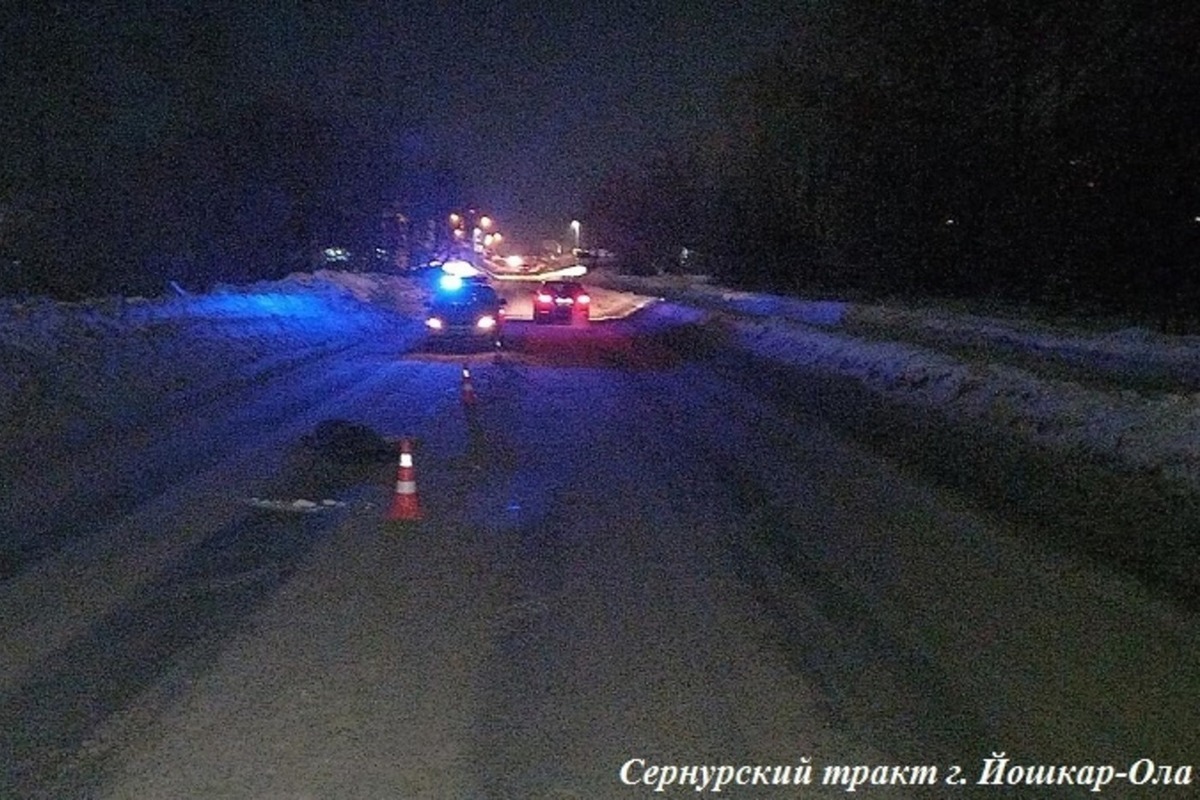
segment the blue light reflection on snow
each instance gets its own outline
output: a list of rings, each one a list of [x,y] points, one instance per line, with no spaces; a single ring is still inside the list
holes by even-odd
[[[189,299],[170,316],[210,320],[209,324],[217,324],[229,334],[226,323],[234,324],[239,336],[254,335],[253,331],[281,330],[286,329],[302,336],[329,336],[361,327],[365,321],[363,314],[334,298],[315,293],[249,292],[245,293],[218,293]]]
[[[190,310],[197,313],[215,316],[242,317],[258,317],[265,316],[309,319],[330,315],[328,304],[319,297],[311,294],[253,293],[251,294],[218,294],[199,298],[191,304]]]

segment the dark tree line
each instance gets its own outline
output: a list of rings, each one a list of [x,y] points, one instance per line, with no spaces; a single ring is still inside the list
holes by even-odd
[[[7,259],[0,290],[44,292],[63,297],[101,293],[160,293],[171,280],[195,290],[215,283],[278,278],[290,272],[322,266],[324,247],[335,245],[353,253],[356,267],[367,268],[377,245],[385,244],[388,209],[412,215],[410,196],[428,183],[428,171],[409,167],[377,139],[338,127],[327,117],[295,98],[264,96],[155,138],[153,145],[134,152],[109,152],[109,142],[89,138],[81,144],[78,162],[60,174],[35,169],[0,201],[0,257]],[[445,186],[456,186],[454,175],[438,173]]]
[[[65,297],[118,293],[162,293],[170,280],[199,289],[216,282],[274,278],[321,265],[322,248],[335,245],[365,259],[373,254],[390,211],[438,213],[414,201],[440,197],[443,205],[457,201],[458,179],[433,165],[407,163],[398,132],[405,128],[401,110],[374,101],[338,107],[295,90],[239,75],[229,20],[210,13],[203,4],[172,4],[137,14],[95,8],[83,13],[66,4],[48,3],[39,13],[14,16],[0,48],[0,138],[0,294],[27,291]],[[366,78],[362,91],[384,91]],[[439,192],[427,191],[435,174]]]
[[[593,199],[594,229],[608,233],[612,248],[629,252],[634,267],[661,268],[682,245],[706,251],[727,279],[791,290],[989,296],[1177,315],[1200,304],[1197,258],[1200,254],[1200,45],[1200,8],[1181,0],[1134,4],[1105,0],[1089,5],[1059,0],[1027,0],[897,3],[845,0],[817,11],[778,48],[730,85],[727,99],[729,140],[716,160],[677,152],[674,178],[653,164],[618,176]],[[693,225],[659,223],[686,206]],[[697,185],[707,185],[705,202],[691,195]]]

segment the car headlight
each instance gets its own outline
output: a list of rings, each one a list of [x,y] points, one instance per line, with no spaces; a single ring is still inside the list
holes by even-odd
[[[476,327],[482,330],[489,330],[495,327],[497,322],[495,317],[488,315],[480,317],[476,323]]]
[[[426,321],[426,326],[433,330],[440,330],[445,326],[442,319],[435,317],[429,317]]]

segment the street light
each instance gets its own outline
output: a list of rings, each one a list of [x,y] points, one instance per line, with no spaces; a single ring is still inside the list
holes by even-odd
[[[453,239],[451,244],[454,249],[474,261],[478,261],[479,255],[489,248],[500,242],[502,238],[496,228],[496,222],[491,216],[481,213],[473,206],[466,209],[450,213],[448,217]]]
[[[570,227],[574,236],[574,246],[577,251],[580,246],[580,239],[581,223],[577,220],[571,220]]]

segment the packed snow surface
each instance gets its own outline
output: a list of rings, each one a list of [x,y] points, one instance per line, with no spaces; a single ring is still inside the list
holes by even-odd
[[[831,371],[852,377],[891,399],[989,425],[1000,425],[1045,446],[1110,459],[1115,466],[1156,475],[1185,490],[1200,490],[1200,337],[1162,335],[1140,328],[955,311],[946,306],[813,301],[729,290],[698,279],[647,279],[598,275],[591,278],[607,286],[668,299],[682,312],[724,327],[731,341],[763,357],[804,368]],[[266,371],[303,368],[304,360],[369,335],[418,336],[426,283],[412,277],[323,271],[250,286],[224,286],[204,295],[171,294],[160,298],[106,298],[70,304],[38,299],[0,299],[0,443],[26,450],[51,436],[77,443],[152,419],[161,405],[191,402]]]

